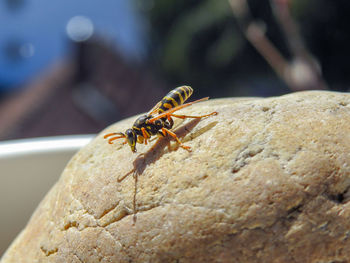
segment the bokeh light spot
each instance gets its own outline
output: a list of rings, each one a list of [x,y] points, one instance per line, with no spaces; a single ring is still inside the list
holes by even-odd
[[[66,31],[70,39],[71,39],[76,42],[80,42],[85,41],[91,37],[94,31],[94,27],[92,21],[88,18],[84,16],[73,16],[68,22],[66,27]]]

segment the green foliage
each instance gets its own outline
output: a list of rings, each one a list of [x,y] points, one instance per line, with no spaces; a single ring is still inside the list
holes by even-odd
[[[269,65],[262,57],[245,39],[237,24],[227,0],[149,0],[152,4],[149,13],[151,42],[150,49],[150,61],[160,74],[173,84],[189,84],[198,89],[202,89],[208,95],[222,96],[239,94],[247,86],[252,95],[275,95],[286,91],[284,84],[278,78]],[[327,82],[332,86],[332,82],[337,83],[339,91],[346,89],[350,80],[350,73],[347,58],[350,53],[348,48],[350,31],[348,26],[349,22],[350,0],[344,0],[292,0],[291,5],[291,13],[298,25],[307,47],[320,63]],[[254,20],[264,22],[267,30],[266,35],[286,59],[290,59],[290,52],[287,47],[283,33],[271,10],[269,0],[247,0]],[[271,90],[267,92],[262,90],[270,86]],[[241,83],[241,87],[237,87],[237,83]]]
[[[179,81],[184,80],[194,82],[201,83],[197,76],[201,73],[206,74],[214,74],[230,64],[241,49],[243,44],[242,37],[236,26],[231,10],[227,1],[210,0],[200,1],[170,1],[156,0],[150,15],[151,19],[152,29],[156,31],[153,37],[161,41],[158,52],[161,70],[167,75],[175,81]],[[152,27],[159,25],[159,28]]]

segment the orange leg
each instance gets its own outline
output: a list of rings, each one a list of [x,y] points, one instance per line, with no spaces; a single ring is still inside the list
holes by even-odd
[[[217,112],[212,112],[212,113],[204,115],[198,116],[181,115],[171,114],[167,115],[170,117],[170,116],[183,119],[188,118],[199,118],[208,117],[213,115],[217,115]]]
[[[162,118],[171,114],[174,112],[186,107],[191,106],[192,104],[206,100],[210,99],[208,98],[210,97],[206,97],[195,101],[180,105],[176,107],[170,109],[148,120],[151,123],[155,122],[158,119]]]
[[[144,139],[145,146],[146,144],[147,146],[148,141],[147,141],[150,137],[145,128],[143,126],[141,129]]]
[[[162,128],[162,133],[165,137],[167,134],[166,130],[168,129]]]
[[[169,134],[171,136],[179,143],[180,147],[181,147],[186,150],[190,152],[191,152],[191,147],[183,145],[176,135],[176,134],[169,130],[165,128],[162,128],[162,132],[164,135]]]
[[[144,137],[140,135],[138,135],[137,139],[137,143],[142,144],[144,143]]]

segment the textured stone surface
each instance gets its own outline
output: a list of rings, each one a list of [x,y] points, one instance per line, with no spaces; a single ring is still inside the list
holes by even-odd
[[[135,118],[127,119],[108,128],[71,160],[59,180],[38,207],[27,226],[14,242],[3,258],[2,263],[19,262],[347,262],[350,257],[350,190],[350,94],[313,91],[297,93],[275,98],[263,99],[228,99],[214,100],[194,105],[181,113],[203,114],[218,110],[219,115],[197,121],[193,120],[177,121],[175,131],[182,136],[182,141],[194,150],[190,153],[178,147],[175,142],[165,138],[146,146],[138,144],[138,154],[133,154],[128,146],[119,144],[109,145],[101,138],[105,132],[122,131],[131,126]],[[118,179],[135,168],[138,174],[136,182],[132,173],[119,183]],[[137,206],[136,223],[133,216],[133,205],[135,186],[137,190],[135,201]]]

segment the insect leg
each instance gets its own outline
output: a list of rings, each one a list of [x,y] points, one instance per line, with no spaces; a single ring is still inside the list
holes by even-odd
[[[143,144],[144,142],[144,137],[140,135],[138,135],[137,140],[138,143]]]
[[[154,123],[157,119],[160,119],[167,116],[172,113],[186,107],[190,106],[195,103],[207,100],[210,98],[208,97],[207,97],[191,102],[181,105],[178,106],[170,109],[169,110],[162,113],[148,120],[150,123]]]
[[[163,135],[164,134],[168,134],[174,138],[179,144],[180,146],[181,147],[188,151],[191,151],[191,147],[183,145],[179,139],[178,138],[176,134],[169,130],[165,128],[162,128]]]
[[[144,139],[144,142],[146,146],[148,142],[147,141],[148,138],[150,137],[147,132],[145,128],[143,126],[141,129]]]
[[[204,115],[197,116],[181,115],[171,114],[167,115],[170,117],[170,116],[183,119],[188,118],[199,118],[208,117],[213,115],[217,115],[217,112],[212,112],[212,113]]]
[[[169,122],[168,126],[167,124],[166,127],[167,129],[171,129],[173,127],[174,123],[174,122],[170,115],[167,115],[167,119]]]

